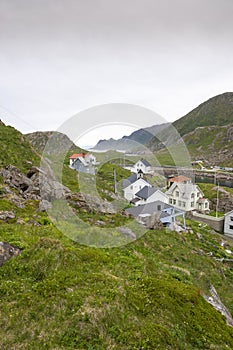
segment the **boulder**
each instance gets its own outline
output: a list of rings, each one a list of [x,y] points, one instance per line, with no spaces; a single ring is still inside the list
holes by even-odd
[[[15,219],[16,217],[17,216],[13,213],[15,212],[9,211],[0,211],[0,220],[6,221],[10,219]]]
[[[20,248],[13,246],[10,244],[6,242],[0,242],[0,266],[2,266],[4,262],[5,262],[14,256],[16,256],[20,254],[21,250]]]

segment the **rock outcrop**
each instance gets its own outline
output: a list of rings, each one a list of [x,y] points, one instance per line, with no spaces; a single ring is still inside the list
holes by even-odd
[[[17,167],[10,165],[4,168],[0,169],[0,176],[2,176],[4,184],[3,191],[10,201],[19,208],[23,208],[28,200],[35,200],[39,202],[39,211],[46,211],[52,207],[52,201],[56,199],[65,199],[70,205],[76,209],[86,210],[88,212],[96,212],[113,214],[115,211],[111,203],[98,197],[94,197],[90,195],[81,193],[72,193],[68,188],[57,181],[48,163],[45,168],[32,167],[25,176]],[[10,214],[2,213],[7,218]],[[11,218],[13,218],[13,214]],[[1,213],[0,215],[1,220]]]
[[[211,206],[215,211],[217,206],[217,210],[220,212],[226,213],[232,210],[233,206],[233,195],[222,188],[220,186],[219,191],[219,197],[218,206],[217,203],[217,198],[212,199],[211,202]],[[214,187],[213,190],[218,190],[217,187]]]
[[[21,251],[22,250],[17,247],[13,246],[10,244],[6,242],[0,242],[0,267],[8,260],[15,256],[19,255]]]
[[[222,302],[216,290],[213,285],[211,285],[210,290],[211,297],[209,297],[204,294],[203,296],[206,301],[210,304],[226,318],[226,322],[229,326],[233,326],[233,320],[231,314]]]
[[[0,211],[0,220],[6,221],[10,219],[15,219],[16,217],[15,213],[11,211]]]

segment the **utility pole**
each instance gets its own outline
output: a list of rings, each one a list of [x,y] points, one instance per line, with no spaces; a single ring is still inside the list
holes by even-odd
[[[214,185],[216,185],[217,174],[215,169],[214,178]]]
[[[116,176],[116,170],[114,167],[114,193],[116,194],[117,193],[117,189]]]
[[[216,211],[216,218],[218,218],[218,213],[219,199],[219,181],[218,183],[217,192],[217,196]]]

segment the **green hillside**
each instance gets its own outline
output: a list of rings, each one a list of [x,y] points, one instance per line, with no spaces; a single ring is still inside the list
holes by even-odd
[[[221,258],[227,256],[226,251],[220,246],[221,238],[190,222],[193,231],[181,235],[166,230],[150,231],[141,239],[122,248],[108,249],[98,249],[82,246],[69,240],[53,227],[48,219],[40,228],[32,224],[20,225],[6,223],[1,225],[1,239],[23,248],[22,253],[4,264],[0,269],[1,322],[0,333],[0,349],[93,349],[97,350],[110,349],[191,349],[233,349],[233,328],[226,325],[225,318],[203,299],[202,293],[209,295],[208,290],[211,283],[215,286],[223,302],[233,313],[232,302],[233,275],[231,265],[216,261],[215,257]],[[206,256],[209,251],[213,251],[213,257]],[[196,234],[197,230],[203,235],[201,239]]]
[[[205,165],[216,165],[220,166],[233,167],[233,123],[225,126],[214,126],[198,127],[193,131],[183,136],[183,140],[185,144],[190,155],[190,160],[202,160]],[[182,151],[183,147],[181,144],[175,142],[173,144],[156,152],[155,154],[161,165],[175,165],[173,159],[169,152],[170,151],[178,155]],[[180,158],[182,162],[182,155]],[[182,165],[182,163],[176,165]]]
[[[226,126],[211,126],[199,128],[188,134],[184,135],[183,139],[187,147],[192,158],[196,160],[201,159],[206,163],[211,165],[215,165],[233,167],[233,124],[230,124]]]
[[[204,296],[210,297],[210,285],[214,286],[227,309],[233,314],[232,292],[233,284],[232,254],[233,244],[226,241],[225,237],[216,234],[206,226],[199,227],[198,223],[187,220],[188,232],[178,233],[164,229],[149,231],[139,239],[123,247],[98,249],[94,247],[87,247],[71,240],[54,226],[47,214],[39,205],[41,197],[38,193],[36,171],[31,178],[36,187],[22,193],[20,185],[14,187],[4,176],[0,177],[0,242],[6,242],[21,249],[21,253],[4,262],[3,243],[0,244],[0,349],[45,350],[49,349],[64,350],[150,350],[161,349],[182,350],[209,349],[224,350],[233,348],[233,328],[227,325],[226,319],[207,302]],[[67,203],[77,216],[90,224],[90,233],[102,231],[101,224],[104,228],[122,226],[131,219],[120,213],[115,214],[98,210],[98,204],[89,198],[87,204],[80,194],[67,191]],[[1,125],[1,144],[9,155],[10,163],[18,166],[25,172],[30,162],[39,162],[39,157],[21,134],[12,128]],[[113,170],[116,169],[116,176],[119,181],[128,176],[128,171],[120,169],[116,164],[119,159],[98,168],[97,185],[100,195],[110,201],[113,188]],[[73,171],[65,164],[63,170],[63,182],[74,192],[78,191],[77,173]],[[54,172],[60,165],[56,154],[51,156]],[[121,234],[116,229],[112,231],[113,238]],[[17,147],[16,153],[19,158],[10,158]],[[122,242],[126,242],[128,238],[122,232]],[[86,177],[86,186],[90,193],[91,188]],[[84,235],[80,225],[77,230],[80,235]],[[8,164],[2,155],[2,165]],[[19,179],[24,177],[14,169]]]
[[[38,165],[40,161],[40,157],[36,152],[31,146],[27,138],[14,128],[10,126],[6,126],[3,122],[0,121],[0,146],[1,150],[0,155],[0,167],[2,167],[11,164],[16,166],[22,170],[27,171],[32,165]]]
[[[148,143],[148,147],[155,152],[157,158],[161,165],[175,165],[171,153],[179,154],[183,149],[182,143],[180,143],[180,137],[181,135],[192,160],[202,160],[206,163],[212,165],[229,166],[233,166],[232,156],[233,152],[233,93],[229,92],[212,98],[202,104],[185,116],[179,119],[165,129]]]
[[[173,125],[177,130],[180,134],[182,136],[192,131],[196,128],[202,126],[210,126],[215,125],[219,126],[226,125],[232,123],[233,119],[233,92],[227,92],[212,98],[203,103],[183,117],[174,122]]]

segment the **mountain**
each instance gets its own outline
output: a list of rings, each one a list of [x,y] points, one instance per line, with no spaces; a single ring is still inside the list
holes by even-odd
[[[146,145],[153,137],[155,135],[167,127],[168,124],[162,124],[160,125],[156,125],[142,129],[137,130],[128,136],[124,136],[120,139],[115,140],[113,138],[105,140],[100,140],[97,144],[93,149],[98,150],[123,150],[127,151],[132,150],[137,150],[144,149],[144,145]]]
[[[211,126],[223,126],[232,123],[233,119],[233,92],[227,92],[212,98],[203,103],[193,110],[186,115],[172,123],[167,128],[163,130],[150,140],[147,145],[151,150],[156,151],[165,147],[166,146],[170,146],[174,144],[179,141],[180,137],[193,131],[198,127]]]
[[[202,160],[206,163],[204,164],[215,165],[233,167],[233,123],[222,126],[212,126],[198,127],[193,131],[183,136],[183,139],[188,150],[193,160]]]
[[[36,149],[41,155],[45,149],[46,145],[47,145],[46,151],[51,155],[52,154],[59,154],[64,152],[64,150],[69,150],[70,153],[79,152],[82,150],[77,146],[64,134],[59,132],[51,131],[39,131],[31,133],[25,135],[29,141],[35,150]],[[48,145],[48,143],[49,139],[50,141]]]
[[[192,131],[198,127],[205,126],[210,126],[214,125],[219,126],[226,125],[232,123],[233,119],[233,92],[227,92],[211,98],[203,103],[183,117],[175,121],[173,125],[182,136]]]
[[[181,164],[175,164],[179,166],[186,165],[182,163],[182,154],[184,151],[184,143],[190,157],[190,161],[201,160],[207,166],[218,166],[233,167],[233,124],[222,126],[210,126],[198,127],[193,131],[182,136],[183,143],[181,143],[181,139],[176,140],[170,144],[168,142],[167,146],[157,150],[155,154],[160,164],[165,165],[174,165],[174,159],[172,159],[171,154],[176,154],[178,161],[180,158]]]
[[[38,154],[28,141],[27,137],[14,128],[10,126],[6,126],[1,120],[0,123],[0,150],[1,148],[0,157],[0,168],[7,165],[12,164],[18,167],[25,172],[33,165],[38,165],[40,161],[40,157]]]

